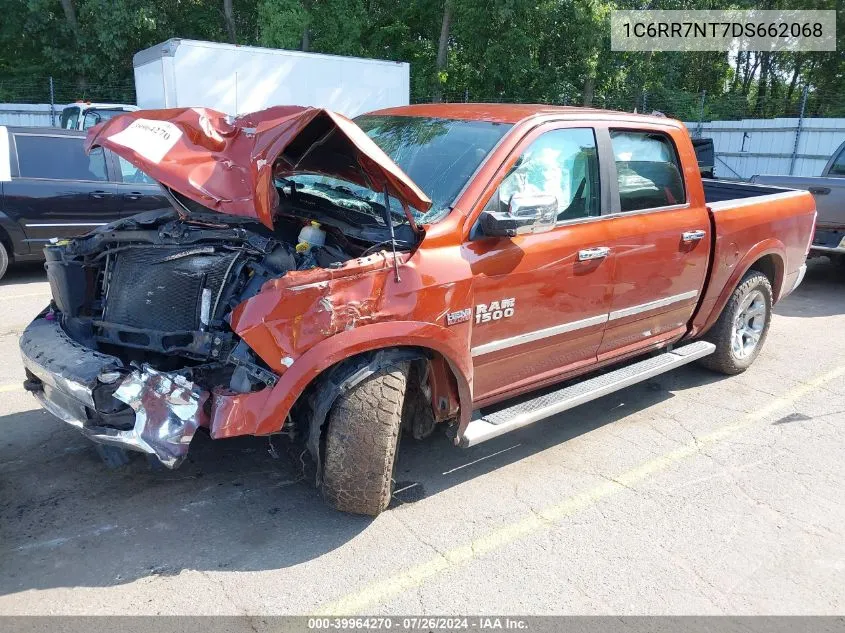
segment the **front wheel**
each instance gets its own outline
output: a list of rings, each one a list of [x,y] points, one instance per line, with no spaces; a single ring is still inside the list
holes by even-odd
[[[764,343],[770,325],[772,312],[772,289],[768,278],[758,271],[750,270],[744,277],[733,293],[716,323],[703,338],[716,345],[716,352],[703,358],[699,362],[712,370],[731,375],[743,372],[754,362]]]
[[[402,362],[382,368],[338,398],[329,414],[326,435],[324,464],[321,486],[323,496],[329,505],[340,511],[375,516],[388,507],[392,495],[394,467],[401,425],[409,363]]]

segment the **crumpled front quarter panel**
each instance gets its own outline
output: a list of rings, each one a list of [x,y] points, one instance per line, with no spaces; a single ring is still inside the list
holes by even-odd
[[[341,269],[313,269],[309,271],[291,272],[281,278],[268,282],[259,294],[236,307],[231,316],[232,329],[275,371],[281,373],[302,354],[319,342],[341,332],[384,321],[417,320],[442,325],[452,302],[448,285],[422,283],[407,255],[400,255],[400,282],[396,281],[391,255],[383,253],[360,259]]]
[[[260,293],[236,307],[231,316],[231,327],[281,378],[275,387],[247,394],[215,394],[211,428],[212,437],[278,432],[298,395],[322,370],[341,360],[369,350],[397,346],[425,347],[443,355],[455,374],[462,399],[469,408],[471,400],[472,366],[469,350],[471,325],[468,321],[447,326],[446,315],[472,306],[472,285],[467,263],[461,259],[459,249],[446,247],[428,252],[422,248],[413,255],[399,254],[400,281],[396,280],[392,255],[385,252],[350,262],[340,269],[316,269],[291,273],[265,284]]]

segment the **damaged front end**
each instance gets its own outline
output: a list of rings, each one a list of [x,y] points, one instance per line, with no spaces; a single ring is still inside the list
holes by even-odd
[[[208,420],[204,406],[210,394],[181,375],[159,372],[147,365],[133,369],[127,374],[117,371],[124,365],[119,359],[75,346],[61,329],[52,311],[35,320],[26,330],[22,340],[28,378],[26,384],[46,410],[75,427],[92,440],[99,443],[138,451],[152,455],[169,468],[176,468],[185,457],[196,430]]]
[[[78,239],[49,246],[46,250],[48,276],[53,296],[51,306],[27,327],[19,341],[27,374],[26,386],[48,411],[76,427],[94,441],[154,455],[164,465],[173,469],[183,460],[197,428],[209,426],[212,392],[229,395],[254,392],[274,385],[279,377],[231,330],[228,317],[235,306],[258,293],[265,282],[296,268],[298,256],[289,244],[242,222],[231,224],[200,219],[182,220],[173,212],[125,220]]]
[[[168,468],[179,466],[197,429],[207,428],[213,438],[292,431],[289,414],[262,426],[254,418],[296,356],[321,339],[374,319],[384,295],[378,288],[388,277],[387,245],[396,282],[404,253],[416,247],[422,234],[409,207],[423,213],[432,203],[363,131],[342,116],[314,108],[280,107],[231,120],[221,113],[196,108],[139,112],[114,118],[89,132],[88,147],[105,146],[159,180],[174,210],[141,214],[106,225],[82,237],[49,245],[44,251],[53,302],[23,333],[20,344],[27,373],[26,386],[50,412],[76,427],[94,441],[153,455]],[[314,294],[335,279],[339,304]]]

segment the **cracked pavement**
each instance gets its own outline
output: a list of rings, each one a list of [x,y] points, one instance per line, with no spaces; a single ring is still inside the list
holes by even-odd
[[[0,614],[305,614],[340,608],[374,614],[842,614],[845,602],[845,374],[829,374],[845,365],[845,272],[822,259],[812,261],[805,283],[779,306],[763,353],[749,372],[729,379],[691,365],[464,452],[439,433],[427,441],[403,443],[397,476],[402,488],[391,510],[374,520],[330,512],[302,476],[294,454],[258,437],[215,442],[198,435],[187,462],[176,472],[153,470],[141,456],[119,471],[106,469],[86,440],[42,411],[18,386],[23,376],[17,353],[17,334],[48,300],[47,286],[39,267],[11,271],[0,287],[0,418]]]

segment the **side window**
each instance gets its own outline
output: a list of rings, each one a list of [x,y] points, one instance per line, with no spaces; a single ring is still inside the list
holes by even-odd
[[[600,215],[600,194],[598,161],[594,131],[588,128],[551,130],[537,138],[520,156],[514,169],[504,178],[491,202],[494,208],[497,204],[501,210],[506,210],[511,197],[515,193],[526,194],[541,193],[554,195],[557,201],[557,221]]]
[[[63,109],[61,117],[61,127],[64,129],[77,129],[78,121],[80,113],[80,107],[68,107]]]
[[[618,178],[621,211],[633,211],[681,204],[686,201],[683,181],[676,152],[672,143],[667,136],[659,133],[623,131],[610,132]]]
[[[43,136],[27,134],[15,134],[15,143],[20,177],[69,180],[106,181],[107,177],[105,157],[102,148],[97,148],[87,156],[83,149],[83,137]]]
[[[99,113],[90,109],[86,113],[83,119],[83,130],[86,130],[98,124],[102,119]]]
[[[845,176],[845,148],[844,146],[834,161],[829,171],[829,175]]]
[[[143,184],[154,184],[157,182],[137,167],[126,160],[122,157],[118,156],[121,178],[122,182],[126,183]]]

